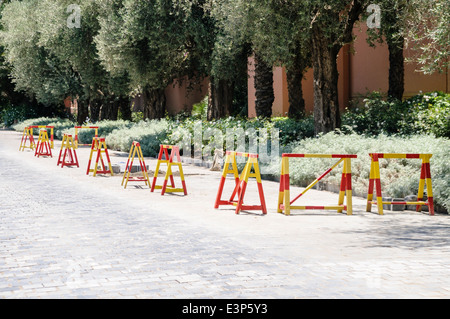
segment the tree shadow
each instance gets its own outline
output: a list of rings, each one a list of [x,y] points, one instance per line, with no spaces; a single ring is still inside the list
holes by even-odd
[[[416,222],[410,223],[401,220],[397,221],[391,219],[387,222],[385,221],[375,222],[371,230],[357,231],[358,234],[370,232],[366,237],[370,243],[366,243],[368,248],[387,247],[416,250],[414,249],[446,249],[450,250],[450,219],[443,221],[432,221],[425,224],[420,224]]]

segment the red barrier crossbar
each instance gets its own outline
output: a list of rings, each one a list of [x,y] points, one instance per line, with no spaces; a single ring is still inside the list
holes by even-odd
[[[99,137],[98,136],[98,131],[99,127],[97,126],[75,126],[75,137],[74,141],[75,147],[77,150],[78,146],[91,146],[91,144],[79,144],[78,141],[78,130],[83,129],[94,129],[95,131],[95,138]]]

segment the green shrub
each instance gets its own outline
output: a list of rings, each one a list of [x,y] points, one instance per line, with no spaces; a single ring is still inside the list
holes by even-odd
[[[200,103],[194,104],[192,109],[191,116],[194,118],[202,120],[206,120],[207,116],[208,102],[208,96],[206,96]]]
[[[58,120],[51,122],[46,125],[50,126],[54,126],[54,138],[57,139],[62,140],[64,134],[66,133],[70,133],[72,128],[76,125],[76,123],[68,119],[58,119]]]
[[[274,127],[280,130],[280,145],[284,146],[296,141],[315,136],[314,135],[314,117],[310,116],[306,118],[301,120],[296,120],[284,117],[278,117],[271,120]]]
[[[50,124],[48,123],[53,123],[59,121],[59,119],[55,119],[46,117],[38,117],[40,118],[36,118],[25,120],[14,125],[12,127],[15,131],[22,132],[24,131],[25,127],[34,126],[42,126]]]
[[[261,143],[267,142],[271,138],[270,133],[272,129],[279,129],[279,136],[280,146],[285,146],[294,141],[314,136],[314,122],[312,116],[302,120],[296,120],[280,117],[269,119],[246,119],[230,117],[213,121],[201,121],[196,118],[189,118],[179,121],[170,122],[172,126],[164,143],[173,144],[181,143],[186,136],[194,137],[196,126],[201,127],[203,135],[203,147],[210,145],[218,145],[217,139],[220,137],[213,133],[219,131],[222,133],[223,149],[227,147],[226,133],[234,132],[234,143],[238,143],[243,137],[238,133],[244,131],[245,135],[246,150],[248,149],[250,141],[257,141]]]
[[[144,120],[144,117],[143,112],[132,112],[132,122],[133,122],[137,123]]]
[[[39,117],[41,118],[29,119],[21,122],[17,124],[12,126],[13,129],[19,132],[23,132],[24,128],[30,126],[54,126],[54,139],[62,139],[64,133],[70,133],[71,131],[70,129],[74,127],[76,124],[68,119],[53,118],[45,117]],[[39,130],[35,129],[33,134],[37,135],[39,134]],[[50,129],[48,129],[48,134],[50,134]]]
[[[37,116],[37,112],[26,105],[22,105],[14,106],[10,105],[3,108],[0,113],[0,117],[1,121],[6,127],[10,127],[17,123],[25,120],[26,119],[32,118]]]
[[[106,120],[96,123],[86,123],[82,126],[98,126],[98,136],[106,138],[107,136],[115,130],[127,129],[134,125],[132,122],[123,120],[111,121],[113,120]],[[80,144],[91,144],[92,140],[95,136],[95,129],[78,129],[78,139]],[[74,126],[69,132],[72,134],[75,134]]]
[[[450,94],[445,94],[441,92],[436,92],[425,94],[420,94],[404,101],[388,101],[383,98],[381,94],[377,92],[373,92],[364,99],[364,103],[348,110],[343,114],[342,119],[343,127],[357,133],[368,135],[377,135],[381,134],[394,135],[432,134],[437,137],[450,137]]]
[[[450,138],[450,94],[445,94],[441,92],[435,92],[427,94],[420,94],[404,102],[411,106],[411,111],[416,115],[414,121],[415,119],[412,129],[418,133],[430,133],[438,137],[445,137]]]
[[[108,148],[129,153],[132,144],[135,140],[140,143],[144,156],[156,157],[158,154],[160,145],[167,136],[170,125],[167,120],[145,120],[130,126],[124,123],[123,127],[113,130],[106,136],[106,140]],[[110,123],[111,126],[114,123]]]

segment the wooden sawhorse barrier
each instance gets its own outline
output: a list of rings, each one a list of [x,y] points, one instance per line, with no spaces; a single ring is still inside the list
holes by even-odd
[[[264,215],[267,215],[267,210],[264,195],[257,154],[245,153],[231,151],[227,151],[222,175],[214,207],[216,210],[222,205],[231,205],[236,206],[235,214],[239,214],[242,210],[246,211],[251,210],[261,210]],[[260,201],[261,205],[246,205],[243,203],[248,181],[251,176],[256,178]],[[233,174],[235,181],[235,187],[231,195],[229,200],[223,200],[221,199],[227,174]],[[236,157],[240,156],[248,158],[247,162],[240,176],[238,171]],[[251,172],[252,166],[254,169],[254,173]],[[230,169],[230,164],[233,167]],[[237,195],[237,200],[234,199]]]
[[[151,192],[154,192],[155,189],[161,189],[161,195],[163,195],[167,192],[168,193],[174,193],[181,192],[187,195],[187,190],[181,160],[179,147],[171,145],[160,145],[160,149],[157,161],[157,163],[151,188]],[[158,175],[161,164],[167,164],[167,170],[164,181],[162,186],[160,185],[156,185]],[[173,176],[172,166],[178,166],[182,185],[182,188],[176,188]],[[170,178],[171,186],[167,185]]]
[[[139,142],[134,141],[132,144],[129,155],[125,170],[122,181],[122,185],[126,189],[129,181],[134,182],[145,182],[145,185],[151,187],[148,173],[144,159],[141,147]],[[138,177],[134,176],[130,177],[131,169],[133,166],[133,162],[137,154],[143,177]]]
[[[38,157],[43,156],[47,156],[52,157],[52,153],[51,149],[52,149],[49,139],[48,134],[46,129],[41,129],[39,135],[38,141],[36,147],[35,153],[34,155]]]
[[[383,215],[383,204],[400,205],[416,205],[416,210],[421,212],[421,207],[424,205],[428,206],[430,215],[434,215],[434,208],[431,176],[430,167],[430,159],[433,154],[416,154],[370,153],[371,161],[371,165],[369,185],[367,200],[367,212],[371,212],[372,204],[377,204],[379,215]],[[418,198],[417,202],[402,202],[384,201],[382,200],[381,179],[380,174],[379,159],[421,159],[422,161],[420,179],[419,183]],[[425,184],[427,191],[427,201],[423,201]],[[374,183],[375,185],[377,201],[373,201],[374,187]]]
[[[289,215],[291,210],[337,210],[340,214],[343,210],[347,211],[347,215],[352,215],[352,185],[351,162],[351,158],[357,158],[357,155],[318,154],[282,154],[282,159],[279,194],[277,212]],[[290,198],[290,187],[289,164],[289,158],[338,158],[339,160],[330,168],[308,186],[305,189],[302,193],[292,200]],[[291,205],[301,197],[334,169],[342,162],[344,163],[340,188],[338,205],[334,206],[293,206]],[[346,196],[346,205],[344,205],[344,199]]]
[[[23,132],[23,133],[20,146],[19,149],[19,151],[23,151],[27,148],[31,149],[32,151],[35,149],[36,145],[33,134],[33,129],[29,127],[26,127]],[[27,145],[27,141],[29,141],[30,145],[28,147]]]
[[[58,159],[57,165],[58,167],[61,163],[61,168],[73,166],[75,166],[79,167],[79,164],[77,155],[72,135],[66,134],[64,134]]]
[[[54,126],[38,125],[40,126],[29,126],[29,127],[31,130],[31,135],[33,135],[33,129],[40,129],[42,132],[42,129],[46,129],[44,130],[50,129],[50,139],[49,144],[50,142],[51,149],[54,149]],[[48,136],[48,133],[47,134]]]
[[[88,164],[86,176],[92,171],[95,178],[97,174],[109,174],[112,176],[114,175],[106,143],[105,138],[94,137],[92,142],[90,156]],[[92,160],[94,153],[97,153],[96,161],[95,161],[93,170],[90,168]],[[108,166],[108,170],[106,167],[103,158],[102,154],[105,154]],[[102,169],[98,170],[99,161],[102,165]]]

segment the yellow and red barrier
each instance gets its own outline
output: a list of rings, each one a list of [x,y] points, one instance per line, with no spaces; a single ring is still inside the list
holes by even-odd
[[[72,135],[66,134],[64,134],[62,142],[61,148],[58,159],[57,165],[58,167],[61,163],[61,168],[64,168],[66,166],[75,166],[79,167],[79,164],[77,155]]]
[[[34,150],[36,145],[34,139],[33,133],[33,129],[29,127],[26,127],[23,132],[23,133],[20,146],[19,149],[19,151],[24,151],[26,147],[27,148]],[[30,145],[28,147],[27,145],[27,141],[29,141]]]
[[[164,195],[166,192],[171,193],[182,192],[187,196],[187,190],[183,171],[180,154],[179,147],[171,145],[160,145],[160,149],[151,189],[151,193],[156,189],[161,189],[161,195]],[[167,164],[167,170],[164,181],[162,186],[160,185],[156,185],[158,175],[161,164]],[[182,184],[182,188],[176,188],[173,176],[172,166],[178,166]],[[170,178],[170,186],[167,185]]]
[[[150,187],[150,182],[148,173],[143,155],[141,147],[139,142],[134,141],[131,148],[122,181],[122,185],[126,189],[129,181],[134,182],[143,182]],[[137,154],[139,161],[143,177],[130,177],[131,169],[133,166],[133,162]],[[124,184],[125,181],[125,186]]]
[[[264,195],[257,154],[245,153],[231,151],[227,151],[222,175],[214,207],[216,210],[222,205],[231,205],[236,206],[235,214],[239,214],[243,210],[261,210],[264,215],[267,214],[267,210]],[[248,181],[251,176],[256,178],[260,201],[260,205],[246,205],[243,203]],[[235,187],[231,195],[229,200],[221,200],[226,178],[228,174],[233,174],[235,181]],[[248,158],[247,162],[240,176],[238,171],[236,159],[237,155]],[[251,172],[253,166],[254,173]],[[235,200],[236,194],[237,196],[237,200]],[[230,165],[233,167],[230,169]]]
[[[75,148],[78,149],[78,146],[91,146],[91,144],[79,144],[78,142],[79,140],[78,135],[78,131],[82,129],[94,129],[95,131],[95,137],[98,137],[98,131],[99,127],[97,126],[75,126]]]
[[[357,155],[320,154],[282,154],[282,160],[280,182],[279,194],[277,212],[289,215],[291,210],[337,210],[338,212],[347,211],[347,215],[352,215],[352,189],[351,158],[357,158]],[[339,160],[330,168],[308,186],[305,189],[302,193],[292,200],[290,198],[290,185],[289,162],[290,158],[338,158]],[[291,205],[301,197],[334,169],[343,162],[343,169],[339,195],[338,205],[334,206],[293,206]],[[344,199],[346,196],[346,205],[344,205]]]
[[[97,174],[111,174],[109,175],[114,176],[111,163],[106,143],[105,138],[94,137],[92,142],[90,156],[86,175],[90,175],[88,174],[92,171],[95,178]],[[92,158],[94,153],[97,153],[96,160],[94,164],[94,169],[89,168],[91,167]],[[106,167],[103,158],[103,154],[105,154],[108,166],[108,170]],[[98,170],[99,162],[101,162],[102,168],[101,170]]]
[[[52,157],[51,145],[49,139],[48,135],[47,130],[43,129],[41,130],[40,131],[38,141],[36,146],[36,150],[34,155],[38,157],[43,156],[48,156]]]
[[[383,204],[400,205],[416,205],[416,210],[420,211],[422,206],[424,205],[428,206],[430,215],[434,215],[434,208],[431,176],[430,167],[430,159],[433,154],[410,154],[376,153],[370,153],[371,161],[371,165],[368,194],[367,199],[367,212],[371,212],[372,204],[377,204],[379,215],[383,215]],[[418,194],[418,200],[415,202],[402,202],[384,201],[382,200],[381,179],[380,174],[379,159],[421,159],[422,161]],[[425,184],[427,191],[427,201],[423,201]],[[377,201],[373,201],[374,187],[374,183],[375,185]]]
[[[51,149],[54,149],[54,126],[49,126],[44,125],[40,126],[32,126],[28,127],[31,129],[31,135],[33,135],[33,129],[41,129],[39,130],[46,129],[50,129],[50,143]]]

